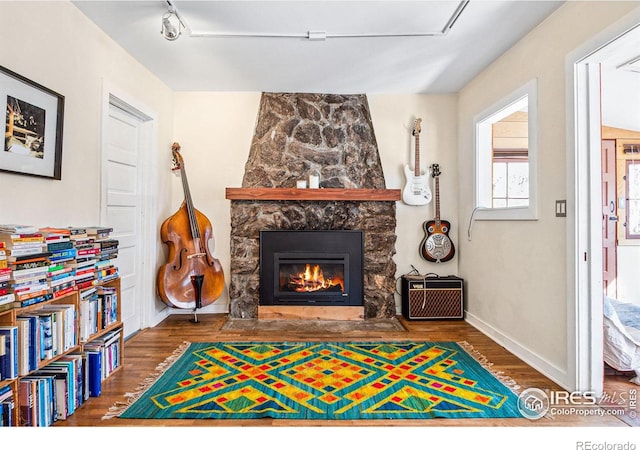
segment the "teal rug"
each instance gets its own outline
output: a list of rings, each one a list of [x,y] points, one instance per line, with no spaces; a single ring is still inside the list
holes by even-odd
[[[132,419],[250,419],[259,418],[345,420],[376,419],[485,418],[520,418],[514,381],[488,370],[489,365],[465,343],[435,342],[221,342],[217,343],[186,343],[162,364],[154,375],[136,392],[128,395],[129,401],[114,406],[104,418],[118,417]]]

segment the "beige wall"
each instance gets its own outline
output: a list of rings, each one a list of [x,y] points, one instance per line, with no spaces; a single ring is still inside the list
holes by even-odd
[[[160,151],[170,153],[173,126],[173,92],[116,44],[91,22],[72,4],[67,2],[2,2],[0,4],[0,16],[4,19],[0,28],[0,65],[65,96],[65,105],[62,168],[62,179],[58,181],[0,172],[0,223],[24,223],[39,226],[72,226],[100,224],[100,157],[103,82],[144,106],[157,117],[157,144]],[[156,199],[158,230],[161,220],[170,212],[169,169],[170,157],[158,158],[158,173]],[[156,314],[164,305],[155,303]],[[155,234],[148,238],[159,241],[159,235]]]
[[[638,2],[567,2],[545,21],[480,74],[459,93],[458,115],[459,139],[459,175],[461,180],[470,180],[459,184],[460,221],[467,225],[474,206],[474,164],[473,117],[534,78],[538,80],[539,129],[538,134],[538,221],[476,221],[473,225],[472,240],[462,239],[460,245],[464,257],[460,259],[460,273],[467,281],[469,319],[484,331],[556,380],[565,383],[569,367],[567,347],[567,219],[555,217],[555,200],[567,198],[566,174],[567,136],[565,59],[567,54],[589,40],[596,34],[638,6]]]
[[[229,93],[197,92],[199,93],[175,93],[175,140],[180,143],[190,188],[195,207],[205,214],[212,224],[215,240],[214,256],[220,260],[227,275],[230,269],[230,202],[225,199],[225,187],[241,187],[245,166],[248,156],[258,111],[260,93]],[[415,95],[367,95],[387,188],[400,190],[404,183],[403,165],[412,162],[413,140],[411,133],[414,117],[423,118],[420,141],[421,166],[425,168],[435,162],[440,164],[441,217],[452,222],[451,238],[457,243],[457,203],[456,106],[456,95],[435,96]],[[425,206],[409,206],[397,202],[397,227],[395,231],[398,236],[395,259],[399,276],[410,271],[414,265],[421,273],[457,274],[457,259],[437,265],[422,260],[417,252],[424,234],[421,223],[434,217],[433,202]],[[185,196],[178,177],[172,180],[172,204],[177,208]],[[228,291],[221,298],[202,312],[225,312],[229,302]],[[400,299],[397,295],[396,301],[398,312],[400,307]]]

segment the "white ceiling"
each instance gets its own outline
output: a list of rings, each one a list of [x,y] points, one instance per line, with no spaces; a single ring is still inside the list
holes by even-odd
[[[160,33],[162,15],[168,11],[167,0],[125,1],[80,0],[72,2],[112,38],[175,91],[227,91],[349,93],[452,93],[458,91],[484,68],[519,40],[563,3],[556,1],[400,1],[305,1],[194,1],[170,0],[187,27],[176,41],[166,41]],[[321,39],[309,39],[310,34]]]

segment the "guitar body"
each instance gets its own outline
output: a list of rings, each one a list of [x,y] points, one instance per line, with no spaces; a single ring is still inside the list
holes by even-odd
[[[424,222],[423,226],[425,235],[420,245],[419,250],[421,257],[427,261],[437,263],[449,261],[454,257],[455,252],[455,248],[453,243],[449,237],[449,232],[451,228],[450,222],[440,218],[440,207],[439,184],[440,169],[438,163],[431,166],[432,175],[435,180],[435,219]]]
[[[421,129],[421,119],[416,119],[412,133],[415,139],[415,161],[413,169],[408,164],[404,168],[406,182],[402,192],[402,199],[405,204],[413,206],[425,205],[431,202],[432,194],[429,185],[429,174],[420,172],[420,142],[419,138]]]
[[[406,182],[402,192],[402,196],[403,202],[409,205],[414,206],[426,205],[432,200],[432,194],[429,185],[429,178],[428,174],[424,174],[416,175],[414,170],[407,165],[406,165],[404,169],[406,180]]]
[[[448,235],[450,228],[450,222],[441,219],[439,226],[434,219],[423,223],[425,236],[420,245],[421,255],[425,260],[436,263],[449,261],[454,257],[455,251],[454,245]]]

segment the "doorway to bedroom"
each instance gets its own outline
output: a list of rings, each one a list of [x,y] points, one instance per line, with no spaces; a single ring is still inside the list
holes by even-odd
[[[576,236],[569,249],[574,258],[569,267],[569,273],[575,273],[575,284],[570,285],[570,295],[575,301],[568,328],[574,332],[570,339],[570,351],[575,353],[575,365],[572,369],[575,376],[575,385],[578,390],[602,393],[610,380],[605,379],[603,317],[603,294],[619,296],[625,285],[625,272],[632,268],[627,261],[620,241],[621,231],[632,224],[626,218],[626,212],[630,204],[624,183],[618,183],[620,170],[626,170],[625,162],[618,157],[623,138],[640,133],[640,76],[640,67],[636,67],[640,57],[640,25],[637,18],[631,15],[602,33],[600,43],[590,42],[576,52],[582,52],[582,57],[574,59],[575,90],[574,95],[575,133],[570,134],[570,138],[575,139],[575,160],[569,160],[569,198],[575,205],[575,221],[569,224],[568,231]],[[606,87],[613,78],[622,76],[634,80],[628,88],[622,90],[620,81],[615,89]],[[633,105],[633,112],[623,110]],[[615,144],[607,142],[613,137]],[[636,274],[632,282],[638,283]]]

